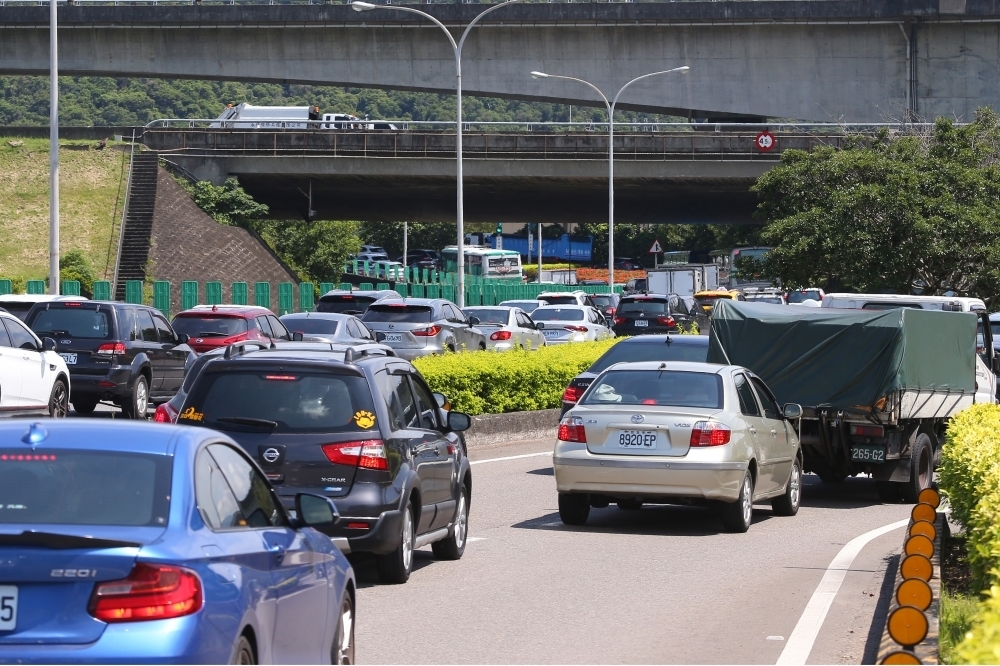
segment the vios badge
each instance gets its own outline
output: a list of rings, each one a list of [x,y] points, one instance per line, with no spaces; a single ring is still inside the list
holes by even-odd
[[[631,416],[631,422],[636,424],[641,423],[645,420],[644,419],[643,415],[639,414],[635,414]]]
[[[59,343],[64,345],[68,345],[72,343],[72,340],[64,339],[63,339],[59,341]]]
[[[278,465],[283,461],[284,453],[284,446],[267,446],[261,445],[258,449],[258,456],[265,465]]]

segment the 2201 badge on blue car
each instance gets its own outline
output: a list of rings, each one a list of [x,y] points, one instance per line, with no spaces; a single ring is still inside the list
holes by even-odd
[[[327,538],[309,526],[333,524],[340,518],[329,498],[305,494],[296,497],[296,519],[287,513],[255,463],[230,438],[208,429],[149,424],[47,420],[0,424],[0,663],[353,663],[354,657],[355,580],[352,567]]]

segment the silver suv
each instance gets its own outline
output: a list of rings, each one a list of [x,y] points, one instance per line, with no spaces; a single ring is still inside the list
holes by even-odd
[[[393,348],[397,355],[407,360],[448,351],[485,350],[487,346],[486,337],[482,331],[475,327],[480,321],[475,317],[467,317],[456,305],[444,299],[406,298],[397,300],[384,300],[372,304],[361,318],[367,327],[377,334],[380,342]]]

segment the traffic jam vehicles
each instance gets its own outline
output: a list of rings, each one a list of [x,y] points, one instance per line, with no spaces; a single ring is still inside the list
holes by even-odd
[[[55,352],[56,342],[48,337],[41,339],[30,330],[18,318],[0,311],[0,416],[44,415],[63,418],[68,413],[70,394],[70,374],[64,359]]]

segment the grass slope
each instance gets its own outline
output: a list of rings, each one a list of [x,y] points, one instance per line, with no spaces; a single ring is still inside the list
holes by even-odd
[[[0,137],[0,277],[23,277],[29,279],[42,279],[48,275],[49,215],[49,142],[45,139]],[[112,217],[122,171],[123,153],[109,148],[100,151],[87,149],[94,141],[61,142],[60,159],[60,252],[79,249],[92,261],[98,279],[113,274],[114,253],[108,263],[108,249],[112,231]],[[11,147],[10,141],[22,143]],[[120,217],[121,201],[117,210]]]

